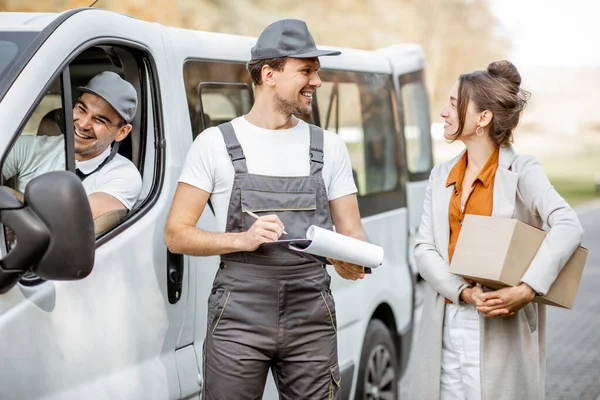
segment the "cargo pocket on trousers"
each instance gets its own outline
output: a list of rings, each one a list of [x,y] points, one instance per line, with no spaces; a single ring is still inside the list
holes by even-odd
[[[334,331],[337,333],[337,325],[335,309],[335,303],[330,291],[326,290],[320,293],[323,301],[328,313],[330,321]]]
[[[532,333],[533,333],[537,330],[538,320],[538,316],[537,311],[535,306],[531,302],[526,305],[523,308],[524,313],[531,332]]]
[[[341,385],[341,376],[338,363],[330,367],[330,380],[328,400],[336,400],[336,395],[340,389]]]
[[[222,318],[228,302],[231,293],[221,288],[217,289],[213,289],[209,298],[208,307],[208,313],[207,324],[211,334],[214,333],[220,322]]]

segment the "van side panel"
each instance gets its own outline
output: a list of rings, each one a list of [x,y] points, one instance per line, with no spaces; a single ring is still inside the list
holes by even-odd
[[[171,202],[178,169],[167,165],[162,192],[155,204],[125,230],[121,230],[96,250],[94,270],[86,279],[73,282],[48,282],[27,289],[17,286],[0,298],[0,351],[2,362],[0,370],[1,397],[31,399],[126,399],[179,398],[181,394],[175,358],[175,349],[187,307],[188,278],[184,277],[184,298],[176,304],[170,305],[166,299],[166,249],[163,238],[165,221]],[[155,25],[100,10],[90,10],[75,14],[61,25],[37,52],[15,82],[0,105],[0,119],[7,122],[0,137],[0,149],[6,151],[20,122],[26,118],[29,106],[36,104],[36,98],[66,60],[73,56],[95,39],[112,40],[126,39],[146,47],[154,61],[164,107],[158,103],[158,109],[166,116],[173,112],[170,108],[170,91],[167,68],[159,28]],[[182,155],[177,146],[167,147],[167,160],[181,159]],[[165,118],[164,132],[176,131],[169,118]]]

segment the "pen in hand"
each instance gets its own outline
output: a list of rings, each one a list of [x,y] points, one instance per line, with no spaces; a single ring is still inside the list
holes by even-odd
[[[247,210],[244,210],[244,212],[256,219],[257,219],[261,218],[256,214],[251,211]],[[283,229],[283,234],[287,234],[288,233],[284,230]]]

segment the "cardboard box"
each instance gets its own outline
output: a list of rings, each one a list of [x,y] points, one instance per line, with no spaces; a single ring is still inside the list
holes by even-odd
[[[547,232],[517,220],[473,215],[465,215],[460,234],[457,243],[450,268],[450,272],[473,280],[493,289],[518,285],[545,238]],[[534,300],[540,303],[571,309],[575,300],[576,294],[588,253],[587,249],[579,247],[567,263],[546,295],[542,297],[536,296]]]

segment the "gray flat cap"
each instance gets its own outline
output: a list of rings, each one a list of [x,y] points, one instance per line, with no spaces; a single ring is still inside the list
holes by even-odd
[[[263,30],[257,41],[255,46],[251,49],[251,60],[259,60],[283,57],[304,58],[310,58],[324,56],[331,56],[340,55],[341,51],[325,50],[318,50],[305,22],[297,19],[285,19],[273,23]]]
[[[93,77],[85,86],[77,87],[80,92],[86,92],[94,94],[102,98],[110,104],[114,109],[127,123],[131,123],[134,118],[137,108],[137,94],[135,89],[132,84],[123,79],[116,73],[109,71],[105,71]]]

